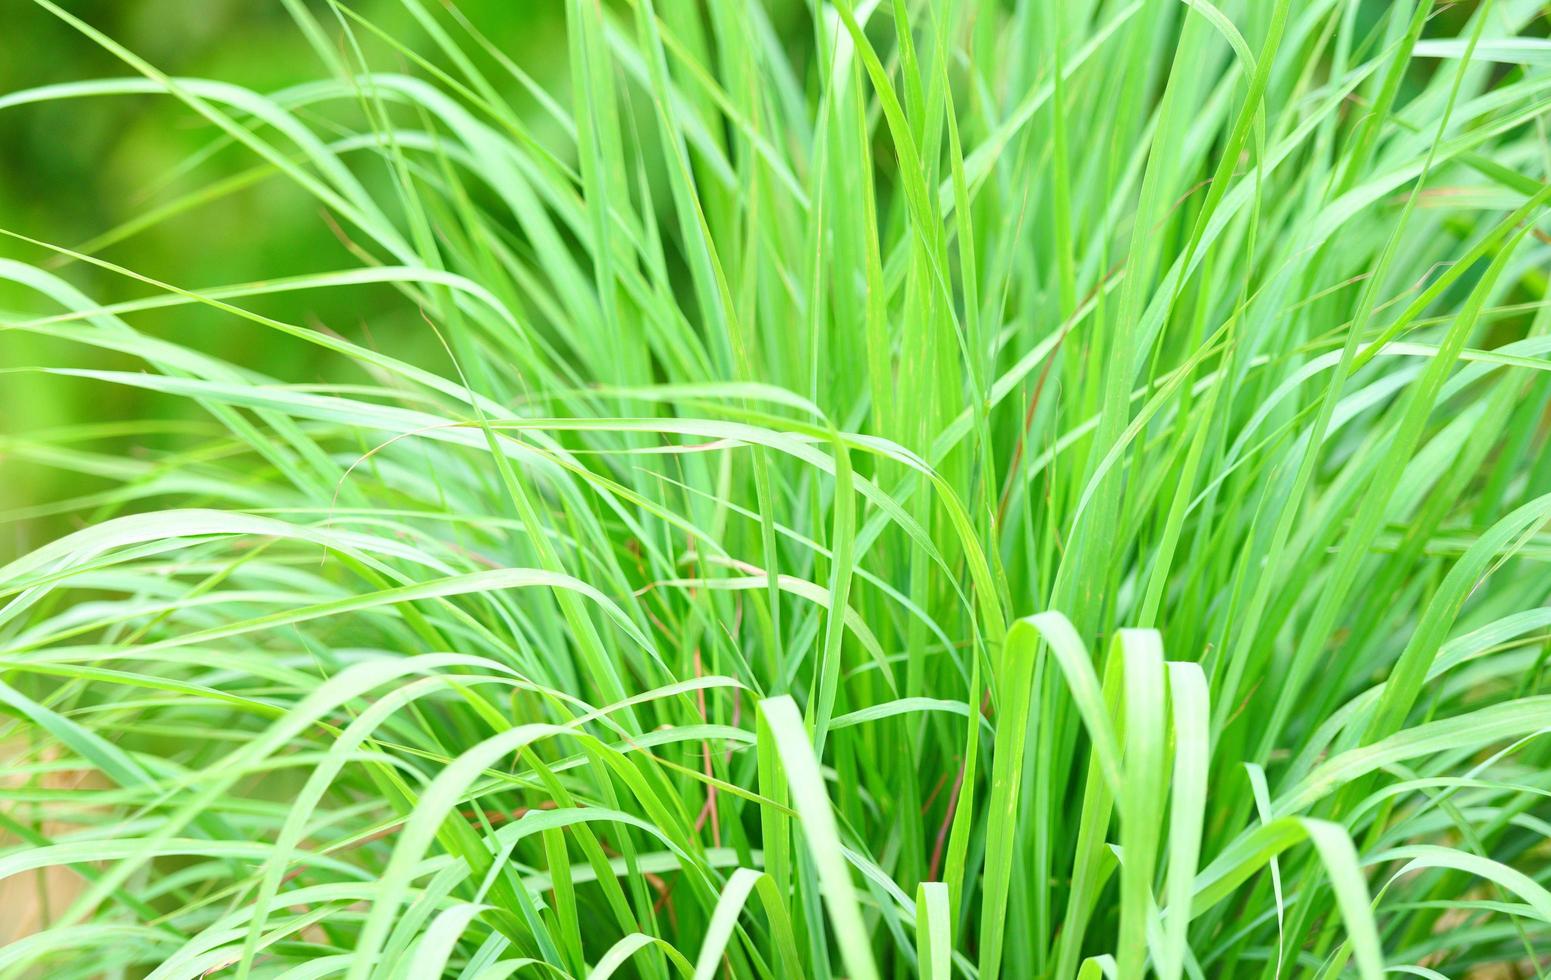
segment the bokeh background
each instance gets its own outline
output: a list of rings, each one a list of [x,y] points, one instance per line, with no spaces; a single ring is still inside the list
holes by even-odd
[[[259,162],[250,151],[222,140],[220,130],[168,95],[80,97],[0,109],[0,229],[93,254],[147,276],[190,289],[359,266],[317,203],[282,177],[261,179],[141,229],[134,224],[188,195],[249,171]],[[39,435],[59,427],[133,421],[138,431],[127,443],[81,431],[71,445],[113,454],[175,445],[179,421],[199,422],[186,401],[30,371],[44,364],[138,370],[136,361],[0,328],[0,515],[0,562],[15,556],[93,516],[70,503],[93,491],[90,478],[48,465]],[[63,0],[61,6],[169,75],[213,78],[268,93],[325,76],[325,68],[279,0]],[[0,97],[43,85],[136,74],[133,68],[32,0],[0,0]],[[215,310],[196,306],[134,314],[135,328],[187,343],[291,382],[332,379],[347,368],[321,351]],[[415,310],[390,288],[366,287],[276,294],[242,302],[268,316],[391,345],[399,356],[437,357],[437,344]],[[568,86],[564,5],[556,0],[459,0],[458,7],[485,36],[547,89],[563,96]],[[103,305],[155,294],[151,285],[0,236],[0,257],[46,265]],[[359,0],[350,8],[415,51],[431,47],[398,0]],[[0,281],[0,323],[55,312],[34,293]],[[357,26],[356,35],[374,71],[414,71],[404,55]],[[381,164],[358,154],[352,163],[367,179],[386,180]],[[514,105],[525,100],[520,86],[491,61],[490,78],[508,84]],[[543,114],[528,111],[537,134],[555,138]],[[322,21],[337,26],[325,3],[308,3]],[[335,116],[339,125],[360,127],[348,106]]]

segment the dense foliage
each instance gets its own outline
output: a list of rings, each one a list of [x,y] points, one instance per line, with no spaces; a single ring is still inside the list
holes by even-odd
[[[4,430],[6,459],[67,474],[66,493],[4,514],[9,527],[48,530],[0,566],[1,877],[27,883],[41,926],[0,949],[3,975],[320,977],[1194,977],[1542,975],[1551,953],[1551,573],[1551,303],[1550,47],[1542,3],[1325,0],[782,0],[564,0],[564,78],[539,81],[454,4],[406,0],[391,27],[347,4],[280,0],[316,61],[316,81],[272,91],[167,73],[60,2],[33,0],[124,72],[0,93],[0,114],[57,113],[98,100],[170,99],[203,140],[132,222],[72,248],[35,223],[6,227],[4,335],[37,341],[4,370],[83,398],[70,425]],[[276,194],[304,194],[349,260],[263,281],[180,281],[136,266],[135,236],[241,197],[257,215]],[[400,312],[374,325],[274,315],[315,294]],[[143,392],[125,418],[92,403],[124,388]],[[107,277],[135,298],[104,303],[82,287]]]

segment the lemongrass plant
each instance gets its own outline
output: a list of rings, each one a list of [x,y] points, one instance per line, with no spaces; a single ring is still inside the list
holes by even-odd
[[[565,0],[565,80],[541,84],[456,3],[403,0],[394,28],[348,4],[281,0],[316,55],[315,81],[270,93],[166,73],[55,0],[34,0],[124,71],[0,94],[0,112],[149,94],[175,101],[208,138],[149,217],[81,251],[39,227],[6,227],[7,334],[51,338],[54,356],[5,368],[75,390],[142,389],[145,417],[114,419],[83,403],[70,427],[3,433],[5,455],[92,479],[92,490],[5,515],[11,525],[67,514],[77,523],[0,567],[2,877],[35,876],[43,924],[0,949],[0,976],[880,978],[1544,976],[1551,958],[1550,517],[1551,45],[1540,0],[1051,0]],[[132,236],[225,196],[301,192],[337,226],[355,261],[262,282],[172,282],[136,269]],[[385,291],[407,316],[355,333],[266,315],[272,295]],[[212,336],[233,349],[312,345],[291,375],[211,353]],[[71,282],[124,279],[138,298],[102,304]],[[242,179],[200,179],[214,159],[242,161]],[[168,309],[197,330],[158,329]]]

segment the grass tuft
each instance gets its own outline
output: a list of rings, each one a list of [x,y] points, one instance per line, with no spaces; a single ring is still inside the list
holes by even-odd
[[[0,92],[0,115],[70,118],[98,100],[163,99],[180,127],[155,134],[171,166],[127,219],[72,247],[66,227],[1,219],[4,371],[52,408],[6,419],[0,453],[20,474],[0,513],[14,543],[0,565],[0,905],[0,977],[876,978],[1545,977],[1551,963],[1551,350],[1551,42],[1540,2],[871,0],[568,0],[553,11],[554,72],[509,55],[509,21],[423,0],[283,2],[310,80],[271,90],[167,72],[66,4],[35,0],[36,12],[119,73]],[[240,203],[260,222],[301,199],[310,224],[229,230],[304,258],[261,280],[192,281],[136,247]]]

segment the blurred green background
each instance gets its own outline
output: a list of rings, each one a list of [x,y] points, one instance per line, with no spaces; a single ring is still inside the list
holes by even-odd
[[[0,229],[75,249],[189,194],[252,168],[258,159],[243,147],[226,145],[201,158],[222,136],[216,127],[167,94],[73,98],[0,109]],[[92,516],[67,502],[96,488],[90,476],[48,464],[35,440],[45,430],[61,426],[132,421],[141,430],[129,439],[79,438],[69,444],[83,451],[130,454],[177,443],[173,436],[138,420],[197,420],[190,403],[116,386],[40,374],[29,369],[45,365],[139,370],[135,360],[0,328],[0,514],[0,561],[14,556]],[[198,288],[359,266],[317,203],[285,178],[269,177],[91,251],[106,260],[183,288]],[[267,93],[326,76],[326,69],[279,0],[64,0],[60,5],[169,75],[213,78]],[[63,82],[136,75],[135,69],[32,0],[4,0],[0,14],[0,95]],[[244,300],[243,305],[276,319],[335,331],[363,342],[392,345],[399,357],[437,357],[438,347],[414,308],[389,287],[363,287],[285,293]],[[129,320],[138,329],[194,346],[290,382],[319,381],[347,369],[321,351],[219,311],[193,306],[135,314]],[[458,7],[485,36],[547,89],[563,96],[567,87],[564,6],[555,0],[460,0]],[[50,268],[102,305],[160,293],[154,286],[4,236],[0,256]],[[360,0],[351,9],[416,52],[432,48],[398,0]],[[10,281],[0,281],[0,323],[57,312],[59,307]],[[373,70],[418,72],[400,52],[358,28],[355,33]],[[382,162],[357,154],[350,164],[386,191]],[[510,88],[515,106],[526,99],[519,86],[492,61],[490,78]],[[342,44],[343,33],[325,3],[308,4]],[[360,119],[345,107],[325,118],[359,129]],[[529,111],[541,136],[546,119]]]

